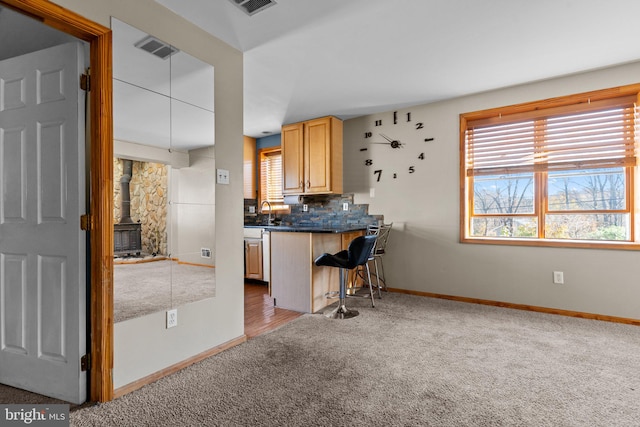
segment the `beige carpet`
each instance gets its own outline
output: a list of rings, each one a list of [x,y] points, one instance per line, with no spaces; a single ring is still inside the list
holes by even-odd
[[[114,323],[156,312],[165,310],[199,300],[215,296],[215,268],[183,264],[168,260],[139,263],[120,263],[114,265]]]
[[[72,426],[497,426],[625,426],[640,426],[640,327],[396,294],[386,292],[373,310],[365,300],[348,300],[349,304],[358,308],[362,315],[351,320],[331,320],[319,315],[305,315],[273,332],[265,334],[111,402],[71,411]]]
[[[69,403],[60,400],[45,396],[29,392],[29,391],[19,389],[5,385],[0,384],[0,403],[3,404],[67,404]],[[69,405],[73,407],[75,405]]]

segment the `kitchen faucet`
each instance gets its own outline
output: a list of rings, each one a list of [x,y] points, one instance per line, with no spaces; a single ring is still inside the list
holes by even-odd
[[[269,201],[265,200],[261,203],[261,213],[263,210],[263,208],[265,204],[269,207],[268,224],[268,225],[272,225],[272,207]]]

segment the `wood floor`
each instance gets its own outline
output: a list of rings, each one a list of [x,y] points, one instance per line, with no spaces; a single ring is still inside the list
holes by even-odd
[[[267,332],[285,324],[301,315],[302,314],[298,312],[274,307],[273,300],[268,294],[268,286],[263,284],[255,284],[246,282],[244,286],[244,307],[245,335],[250,339],[263,333]]]

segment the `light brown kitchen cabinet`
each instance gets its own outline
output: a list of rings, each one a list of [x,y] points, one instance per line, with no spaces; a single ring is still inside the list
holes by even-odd
[[[282,127],[281,138],[281,145],[283,160],[283,194],[300,194],[304,193],[304,154],[303,156],[304,126],[302,122],[288,125]]]
[[[244,239],[245,251],[245,278],[252,279],[263,280],[263,262],[262,239]]]
[[[341,233],[341,249],[343,250],[347,250],[349,245],[355,238],[360,236],[365,235],[365,231],[360,230],[358,231],[354,231]]]
[[[243,177],[244,199],[254,199],[257,197],[256,186],[256,139],[244,135],[243,158]]]
[[[283,126],[281,135],[282,143],[283,169],[283,194],[288,195],[313,194],[341,194],[343,189],[342,163],[343,151],[343,126],[342,121],[334,117],[325,117],[297,123]]]

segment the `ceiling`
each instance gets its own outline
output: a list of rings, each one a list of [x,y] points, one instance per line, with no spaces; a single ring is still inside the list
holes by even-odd
[[[264,137],[266,132],[279,133],[281,124],[332,114],[343,119],[455,97],[640,60],[640,47],[636,35],[637,20],[640,15],[640,1],[633,0],[275,0],[277,4],[251,16],[245,14],[228,0],[155,0],[244,53],[244,133],[254,137]]]
[[[227,0],[155,0],[244,53],[244,134],[255,137],[280,132],[280,125],[331,114],[344,119],[486,91],[640,60],[640,45],[635,35],[640,8],[640,0],[391,0],[277,0],[275,5],[249,17]],[[0,59],[61,43],[70,37],[31,20],[19,19],[14,12],[0,7]],[[43,37],[38,28],[47,32]]]
[[[75,40],[74,38],[66,34],[48,26],[37,20],[29,18],[10,9],[0,6],[0,60],[15,57],[30,52],[32,52]]]

